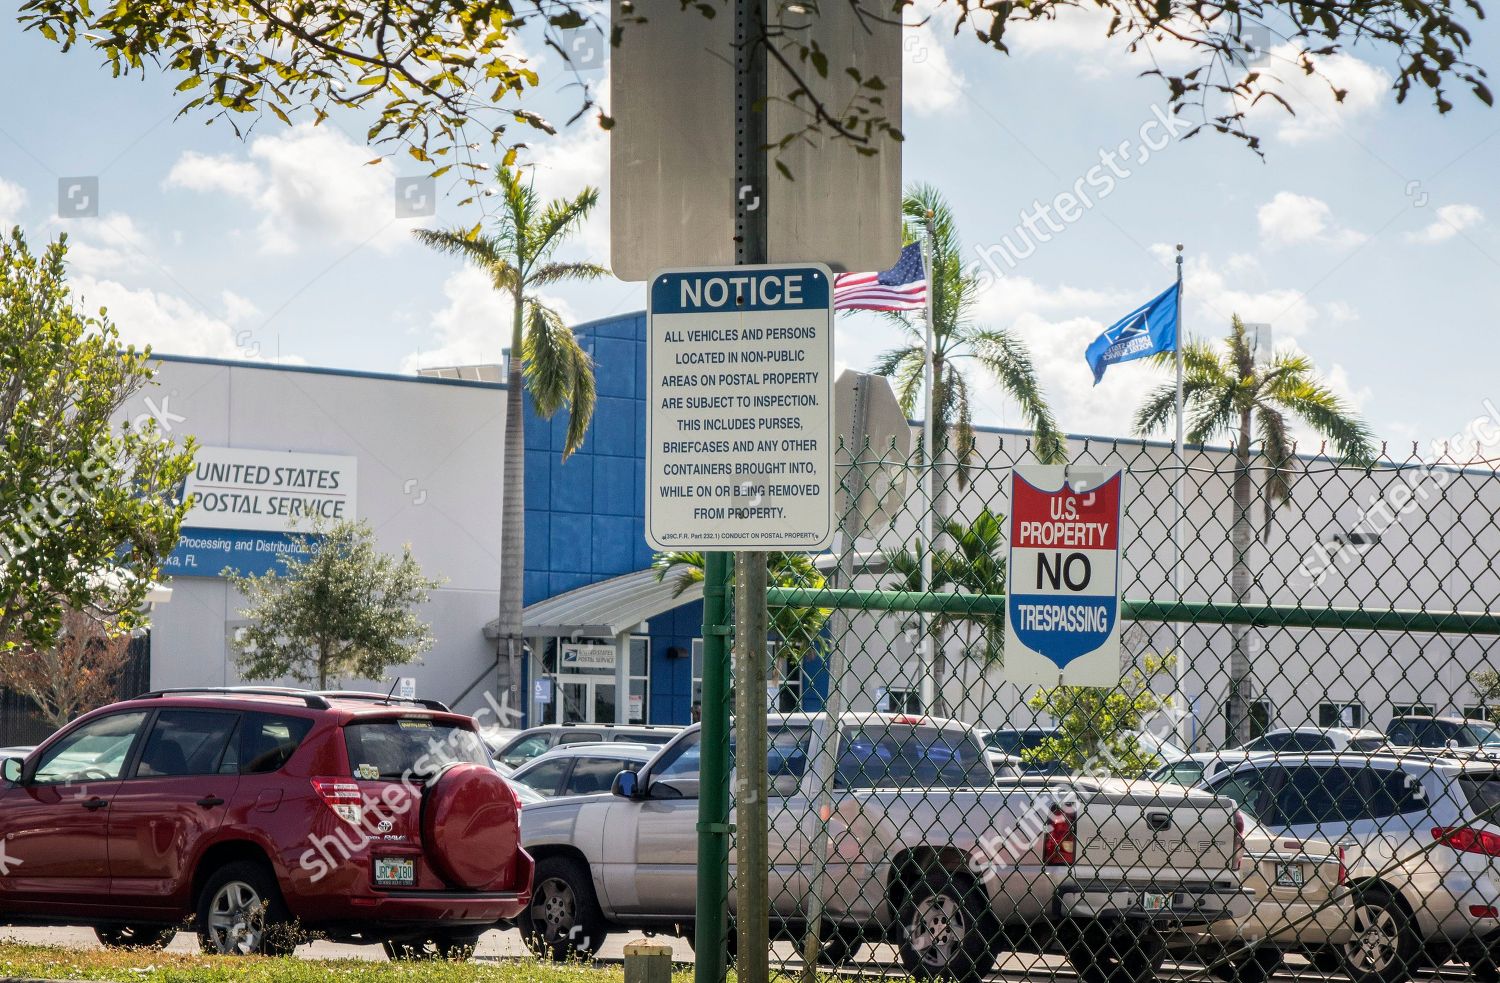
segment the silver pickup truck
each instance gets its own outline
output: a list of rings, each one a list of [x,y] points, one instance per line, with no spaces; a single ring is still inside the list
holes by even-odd
[[[1168,946],[1250,914],[1252,894],[1242,888],[1238,866],[1243,844],[1232,802],[1185,788],[1102,780],[1044,787],[995,779],[978,733],[960,721],[869,713],[841,717],[826,828],[820,820],[808,746],[819,715],[773,716],[767,745],[771,789],[769,843],[773,933],[797,940],[806,932],[809,893],[817,891],[824,904],[823,958],[840,963],[866,940],[894,941],[909,972],[921,978],[973,980],[990,970],[999,951],[1063,950],[1086,981],[1147,981]],[[692,933],[696,884],[700,732],[692,726],[660,751],[638,774],[620,774],[611,793],[551,800],[522,810],[522,843],[537,861],[532,902],[519,924],[534,952],[554,958],[592,955],[613,928]]]

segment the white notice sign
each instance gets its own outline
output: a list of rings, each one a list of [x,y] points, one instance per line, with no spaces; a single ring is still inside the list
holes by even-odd
[[[667,271],[653,277],[649,297],[645,530],[647,542],[657,550],[819,550],[828,547],[834,533],[832,291],[828,267],[818,264]]]

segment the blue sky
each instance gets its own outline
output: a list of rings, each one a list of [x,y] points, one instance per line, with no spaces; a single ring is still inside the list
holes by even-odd
[[[1074,432],[1117,434],[1142,393],[1160,378],[1142,363],[1116,367],[1094,388],[1081,352],[1101,328],[1170,284],[1171,243],[1187,246],[1186,324],[1190,334],[1223,334],[1231,312],[1271,324],[1276,345],[1307,352],[1395,450],[1445,439],[1500,402],[1493,320],[1500,305],[1500,114],[1457,92],[1455,112],[1440,118],[1420,93],[1399,107],[1390,92],[1391,68],[1370,50],[1339,57],[1324,67],[1350,93],[1342,106],[1282,64],[1299,116],[1266,106],[1253,119],[1264,139],[1264,160],[1233,139],[1208,134],[1142,149],[1165,89],[1139,72],[1151,63],[1103,37],[1102,23],[1083,13],[1017,34],[1009,57],[946,31],[942,15],[906,37],[905,175],[941,186],[955,206],[971,257],[987,249],[1005,273],[981,298],[978,314],[1026,339],[1063,426]],[[22,224],[35,242],[68,231],[76,286],[90,304],[106,304],[127,338],[171,353],[292,360],[310,364],[386,371],[497,359],[509,324],[505,301],[478,274],[416,245],[410,227],[474,221],[452,196],[439,202],[436,219],[393,219],[392,180],[419,171],[413,161],[370,166],[357,120],[290,128],[265,120],[245,139],[199,118],[176,119],[175,78],[112,80],[87,50],[67,54],[11,25],[0,61],[0,83],[11,96],[0,124],[0,224]],[[1128,173],[1015,266],[997,258],[1027,211],[1069,190],[1122,141],[1130,141]],[[554,138],[531,139],[538,183],[549,194],[608,182],[607,139],[587,118]],[[642,308],[643,287],[610,280],[553,296],[572,320]],[[894,335],[871,316],[839,322],[837,358],[863,369]],[[58,179],[98,177],[99,217],[58,218]],[[980,423],[1016,424],[1017,412],[990,385],[979,388]],[[607,208],[571,252],[607,260]],[[1500,65],[1500,31],[1481,24],[1474,54],[1481,64]],[[553,82],[533,104],[556,119],[566,119],[572,98]],[[558,58],[540,56],[544,78]]]

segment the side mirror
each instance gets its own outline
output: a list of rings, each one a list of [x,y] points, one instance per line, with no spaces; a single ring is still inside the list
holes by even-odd
[[[23,776],[24,768],[24,760],[17,758],[6,758],[0,765],[0,777],[12,784],[19,784]]]
[[[611,794],[629,799],[638,798],[639,784],[638,775],[631,771],[621,771],[616,775],[611,788]]]

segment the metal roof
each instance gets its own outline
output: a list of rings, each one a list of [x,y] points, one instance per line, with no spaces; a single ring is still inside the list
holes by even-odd
[[[523,634],[527,637],[559,636],[566,637],[613,637],[634,631],[639,624],[674,608],[702,599],[703,585],[696,582],[678,595],[675,574],[660,582],[654,569],[645,569],[583,586],[527,606],[523,612]],[[857,553],[855,570],[861,573],[879,573],[884,571],[884,560],[880,554]],[[837,565],[838,557],[832,554],[822,554],[815,558],[819,569],[831,569]],[[491,641],[499,638],[497,618],[484,626],[484,636]]]

